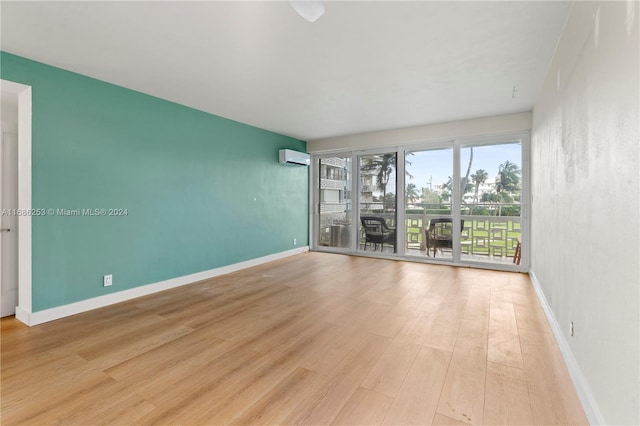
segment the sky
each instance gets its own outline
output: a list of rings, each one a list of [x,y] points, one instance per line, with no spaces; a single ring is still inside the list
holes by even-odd
[[[412,163],[406,166],[408,172],[413,175],[413,179],[407,178],[406,183],[414,183],[419,190],[424,187],[429,187],[429,182],[432,178],[432,189],[436,189],[436,185],[441,185],[447,181],[449,176],[453,176],[453,149],[441,149],[437,150],[418,151],[406,158]],[[470,175],[479,169],[484,169],[488,174],[487,183],[493,183],[498,173],[498,167],[507,160],[521,167],[521,145],[516,143],[509,144],[477,146],[473,148],[473,160]],[[461,152],[461,176],[465,175],[468,164],[470,152],[470,147],[462,147]]]

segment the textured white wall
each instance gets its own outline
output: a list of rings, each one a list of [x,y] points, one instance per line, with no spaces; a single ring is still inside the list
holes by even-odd
[[[611,424],[640,424],[639,403],[640,328],[639,307],[640,270],[639,183],[639,78],[640,72],[639,59],[638,2],[632,1],[574,2],[546,80],[533,111],[532,136],[532,269],[566,338],[592,397],[596,418]],[[575,336],[569,337],[569,321],[575,322]]]
[[[311,153],[316,153],[333,150],[358,149],[365,149],[382,146],[398,145],[426,141],[459,138],[473,136],[529,131],[531,127],[531,112],[520,113],[495,116],[437,124],[397,129],[314,140],[307,142],[307,150]]]

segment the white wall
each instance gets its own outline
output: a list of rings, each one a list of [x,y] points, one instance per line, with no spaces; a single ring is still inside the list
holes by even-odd
[[[315,140],[307,142],[307,151],[311,153],[319,153],[325,151],[355,149],[366,149],[376,147],[427,141],[506,133],[529,131],[531,127],[531,112],[511,114],[437,124],[366,133]]]
[[[532,136],[532,270],[539,283],[568,344],[579,374],[583,377],[585,395],[591,399],[591,420],[615,424],[640,424],[639,401],[640,374],[639,325],[640,252],[639,213],[639,61],[638,2],[603,2],[574,2],[544,85],[533,111]],[[575,337],[568,336],[570,320],[575,322]]]

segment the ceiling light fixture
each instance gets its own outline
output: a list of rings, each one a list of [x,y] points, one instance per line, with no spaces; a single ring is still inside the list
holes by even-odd
[[[324,14],[325,10],[324,3],[320,0],[289,0],[289,3],[294,10],[301,16],[305,19],[310,22],[314,22]]]

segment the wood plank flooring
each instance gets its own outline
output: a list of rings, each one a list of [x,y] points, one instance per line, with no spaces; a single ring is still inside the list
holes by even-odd
[[[267,425],[284,424],[333,425],[524,424],[588,424],[585,416],[527,275],[318,253],[306,253],[246,270],[30,328],[9,317],[1,320],[1,425],[38,424],[104,424]]]

